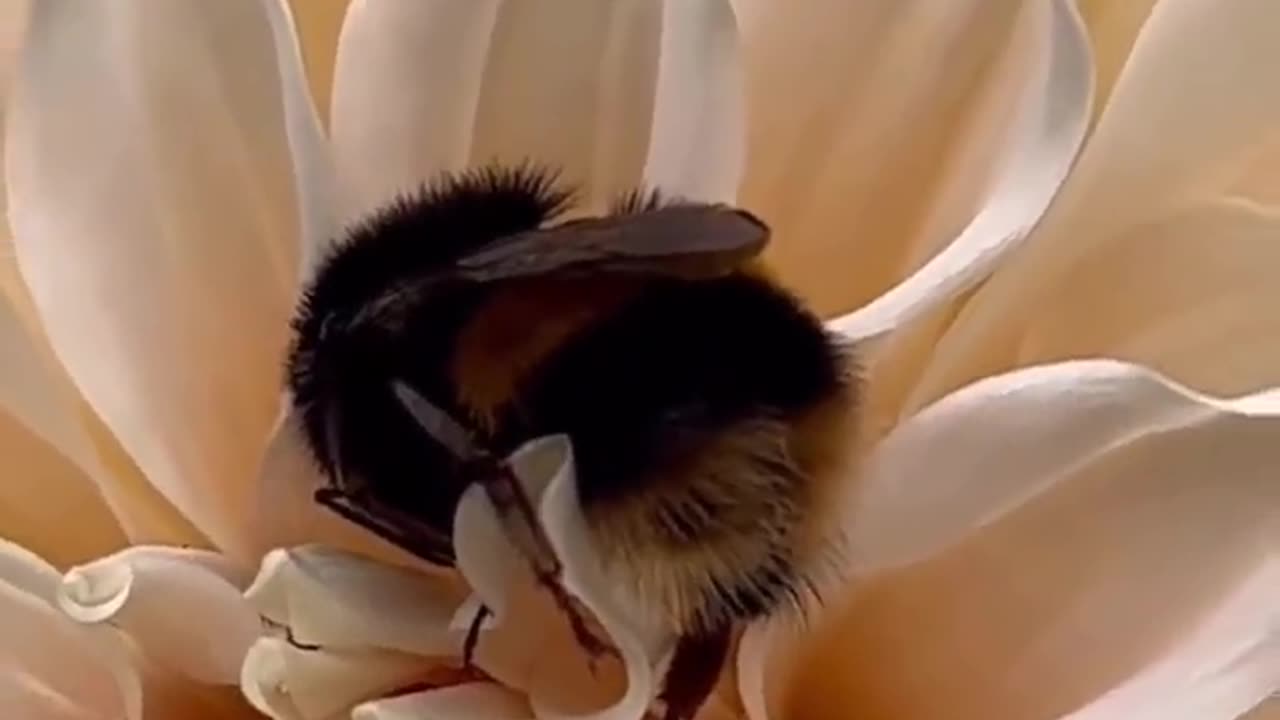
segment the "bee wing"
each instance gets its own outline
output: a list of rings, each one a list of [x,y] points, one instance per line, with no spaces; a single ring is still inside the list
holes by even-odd
[[[453,275],[477,283],[513,278],[561,274],[611,272],[631,274],[657,274],[692,278],[713,277],[733,270],[762,252],[770,234],[767,226],[749,213],[720,205],[668,205],[640,213],[572,221],[557,226],[520,233],[487,246],[455,263]]]

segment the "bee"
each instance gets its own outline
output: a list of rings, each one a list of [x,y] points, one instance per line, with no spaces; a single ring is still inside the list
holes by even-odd
[[[316,500],[434,564],[453,565],[452,522],[461,495],[472,483],[481,483],[540,580],[553,585],[559,567],[540,527],[501,459],[530,439],[562,433],[573,443],[577,491],[591,538],[622,603],[649,622],[659,622],[680,637],[660,697],[670,720],[691,717],[712,690],[739,627],[749,621],[801,604],[830,545],[834,491],[851,465],[859,402],[857,360],[800,301],[768,276],[759,260],[770,236],[766,225],[743,210],[633,190],[600,216],[564,220],[574,198],[551,171],[526,164],[486,167],[444,175],[355,224],[322,262],[296,309],[286,379],[310,449],[328,481]],[[594,652],[589,631],[574,621],[579,639]]]

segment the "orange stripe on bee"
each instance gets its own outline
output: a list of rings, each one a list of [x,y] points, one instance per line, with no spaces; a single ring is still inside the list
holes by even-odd
[[[481,303],[459,336],[451,363],[451,374],[458,401],[470,411],[474,419],[491,431],[500,411],[514,400],[522,381],[570,338],[617,309],[640,291],[643,281],[612,276],[607,278],[566,278],[551,280],[540,278],[514,282],[497,290]]]

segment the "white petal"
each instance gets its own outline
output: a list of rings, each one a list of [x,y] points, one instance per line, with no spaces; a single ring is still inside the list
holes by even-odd
[[[469,720],[483,717],[487,720],[531,720],[533,716],[523,698],[497,685],[476,683],[408,695],[364,704],[356,708],[352,714],[352,720]]]
[[[685,198],[715,202],[732,202],[736,195],[744,163],[745,114],[739,40],[733,10],[728,0],[712,0],[708,2],[667,2],[663,4],[663,25],[652,134],[644,175],[646,184]]]
[[[808,637],[783,705],[804,716],[817,699],[873,717],[1039,718],[1065,715],[1143,672],[1195,633],[1207,617],[1273,557],[1280,540],[1280,486],[1274,479],[1280,460],[1280,392],[1240,402],[1201,397],[1141,368],[1097,360],[1023,370],[967,388],[931,407],[889,439],[867,478],[868,497],[851,530],[865,568],[925,560],[860,580]]]
[[[914,416],[881,441],[869,459],[847,522],[851,548],[861,569],[868,571],[910,563],[928,556],[1055,488],[1096,472],[1120,472],[1128,454],[1140,451],[1155,454],[1146,473],[1167,473],[1170,460],[1186,451],[1186,432],[1212,436],[1247,420],[1255,425],[1222,448],[1221,475],[1239,477],[1218,483],[1236,483],[1241,490],[1268,491],[1244,457],[1257,462],[1266,449],[1250,445],[1265,428],[1280,432],[1280,402],[1257,408],[1239,401],[1219,401],[1193,393],[1141,367],[1110,361],[1079,361],[1024,369],[978,382],[948,396]],[[1205,491],[1189,478],[1187,492]],[[1271,451],[1280,461],[1280,446]]]
[[[154,661],[200,682],[212,684],[233,684],[239,679],[241,660],[260,631],[259,618],[242,598],[236,580],[237,570],[223,557],[213,553],[162,548],[136,547],[67,572],[58,591],[58,604],[71,618],[84,623],[109,622],[132,637]]]
[[[392,692],[413,682],[416,677],[426,674],[431,665],[426,659],[397,653],[374,651],[341,651],[301,649],[280,638],[262,638],[253,645],[244,662],[241,685],[245,695],[257,710],[277,720],[323,720],[344,716],[360,702]]]
[[[1280,563],[1274,562],[1264,566],[1223,600],[1193,636],[1167,654],[1162,660],[1082,710],[1073,713],[1063,720],[1235,720],[1280,690]]]
[[[297,215],[272,33],[259,0],[181,1],[147,6],[44,0],[38,2],[7,134],[10,214],[20,266],[58,355],[86,397],[153,483],[220,546],[243,551],[238,516],[273,417],[296,265]]]
[[[591,676],[561,614],[542,592],[529,592],[528,570],[521,567],[524,560],[506,540],[490,504],[478,486],[465,492],[454,525],[459,568],[467,577],[477,576],[475,586],[487,603],[502,607],[503,598],[487,596],[489,592],[505,592],[507,616],[501,626],[485,634],[480,643],[480,661],[498,663],[497,667],[484,666],[503,681],[528,692],[537,718],[588,717],[599,720],[634,720],[642,717],[657,688],[654,667],[665,644],[672,640],[641,631],[619,608],[595,556],[577,500],[571,451],[566,438],[555,436],[532,441],[511,457],[514,470],[531,498],[538,498],[539,515],[563,567],[562,584],[593,614],[622,656],[626,690],[613,687],[624,679],[604,672],[598,677]],[[475,561],[502,558],[498,567],[524,571],[516,578],[493,578],[492,567]]]
[[[303,66],[301,43],[290,7],[284,0],[262,0],[272,30],[279,71],[286,130],[297,188],[299,220],[299,256],[300,268],[297,279],[306,277],[321,256],[321,251],[336,233],[338,219],[334,205],[338,192],[332,158],[315,106],[307,89],[307,78]]]
[[[603,205],[620,185],[637,182],[648,125],[645,114],[651,111],[648,99],[630,94],[653,96],[651,78],[657,62],[659,24],[651,21],[650,11],[634,9],[626,0],[565,0],[554,3],[505,3],[500,7],[489,44],[469,155],[469,163],[535,161],[562,169],[565,182],[582,187],[581,199],[588,205]],[[625,179],[605,170],[598,159],[604,156],[637,174]],[[634,108],[623,133],[604,124],[617,118],[622,108]],[[628,88],[627,95],[620,95],[618,88]]]
[[[1056,0],[1045,18],[1044,56],[1039,59],[1041,72],[1034,74],[1019,114],[1015,150],[985,206],[956,239],[911,276],[865,306],[831,322],[833,330],[853,339],[875,338],[958,295],[985,277],[1039,220],[1068,173],[1087,128],[1092,87],[1088,39],[1070,0]]]
[[[6,540],[0,540],[0,583],[5,584],[52,605],[62,575],[51,565],[34,553],[21,546]]]
[[[457,169],[466,163],[486,59],[500,3],[496,0],[457,3],[445,0],[357,0],[350,5],[342,29],[335,70],[331,126],[338,171],[345,186],[350,217],[385,204],[399,192],[411,190],[444,170]]]
[[[386,564],[359,555],[321,546],[309,546],[271,552],[264,560],[261,571],[245,595],[259,613],[273,621],[290,627],[297,643],[341,649],[375,648],[429,656],[448,656],[460,648],[460,635],[448,626],[465,593],[456,581],[442,573],[430,574],[413,569]]]

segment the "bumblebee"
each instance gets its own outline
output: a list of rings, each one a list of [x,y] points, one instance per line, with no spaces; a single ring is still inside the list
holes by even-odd
[[[799,300],[768,277],[758,262],[770,234],[765,224],[741,209],[665,198],[656,192],[632,191],[601,216],[563,220],[574,199],[554,174],[527,164],[447,174],[356,224],[321,264],[297,308],[286,378],[310,448],[330,483],[317,499],[434,564],[452,565],[452,520],[462,492],[477,479],[474,465],[412,409],[415,399],[453,420],[487,455],[502,457],[533,438],[564,433],[573,443],[579,501],[607,574],[632,611],[682,636],[663,692],[669,718],[691,717],[713,686],[738,626],[800,602],[829,546],[832,492],[850,469],[859,400],[856,359]]]

